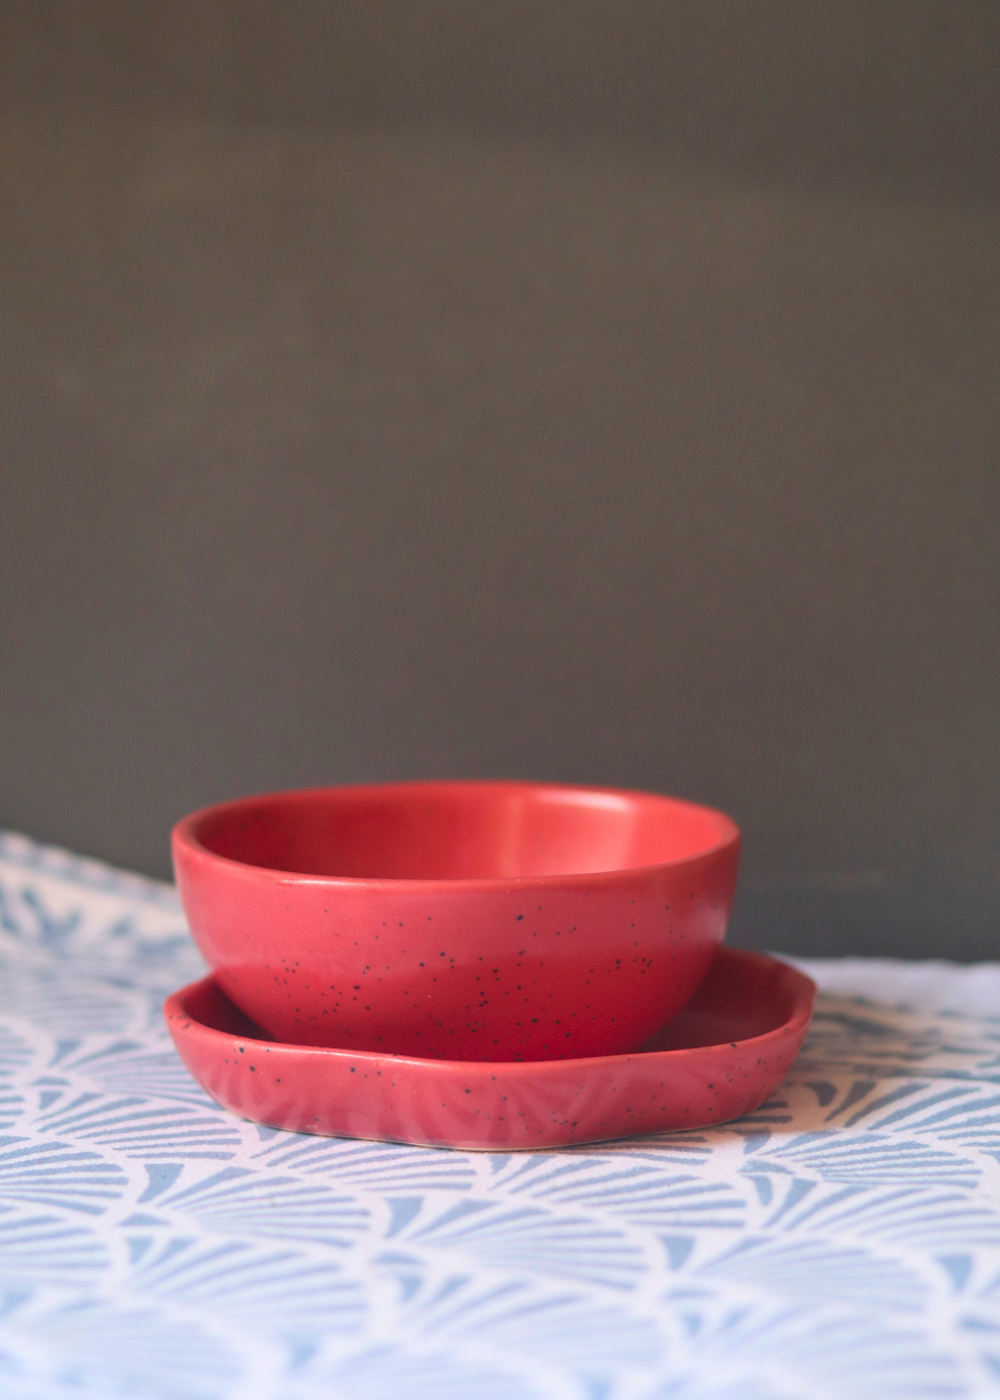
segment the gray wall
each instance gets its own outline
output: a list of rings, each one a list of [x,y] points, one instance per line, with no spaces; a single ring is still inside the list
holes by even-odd
[[[0,2],[0,823],[153,873],[166,873],[168,826],[187,809],[219,797],[277,786],[429,775],[519,775],[642,786],[705,799],[733,812],[747,838],[736,940],[796,950],[1000,957],[1000,8],[979,3],[534,3],[18,4]]]

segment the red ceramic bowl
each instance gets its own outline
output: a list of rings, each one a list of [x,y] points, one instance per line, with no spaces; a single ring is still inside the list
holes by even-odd
[[[463,1060],[539,1060],[625,1053],[637,1047],[687,1003],[707,972],[725,931],[736,880],[740,834],[728,816],[701,806],[653,794],[543,784],[441,782],[308,790],[254,797],[211,807],[186,818],[173,831],[173,856],[180,894],[196,942],[230,999],[268,1033],[288,1043]]]

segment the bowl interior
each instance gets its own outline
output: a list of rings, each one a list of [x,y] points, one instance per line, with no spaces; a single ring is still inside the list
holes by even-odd
[[[686,802],[650,794],[525,784],[442,783],[310,790],[249,799],[209,809],[192,820],[191,835],[210,852],[249,865],[324,877],[440,880],[501,879],[585,874],[672,863],[704,853],[736,839],[736,828],[724,814]]]

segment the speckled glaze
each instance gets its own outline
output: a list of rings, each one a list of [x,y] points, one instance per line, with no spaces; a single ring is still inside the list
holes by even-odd
[[[269,1034],[292,1044],[328,1045],[452,1060],[508,1061],[587,1057],[633,1050],[686,1004],[708,970],[725,930],[735,888],[740,834],[727,816],[704,807],[650,794],[523,783],[424,783],[305,791],[252,798],[207,809],[180,822],[172,837],[177,882],[193,935],[227,996]]]
[[[526,1063],[493,1063],[428,1060],[268,1042],[231,1002],[211,975],[173,995],[164,1006],[170,1032],[184,1064],[213,1099],[239,1115],[268,1126],[309,1133],[484,1150],[539,1149],[721,1123],[753,1110],[782,1079],[797,1055],[810,1020],[816,986],[802,973],[765,955],[723,948],[704,982],[687,1007],[642,1050],[631,1055]]]

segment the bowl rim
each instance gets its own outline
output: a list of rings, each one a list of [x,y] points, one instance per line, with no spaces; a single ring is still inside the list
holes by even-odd
[[[207,805],[188,814],[175,824],[171,833],[171,846],[176,870],[180,853],[203,864],[215,865],[244,878],[286,885],[407,893],[428,892],[494,892],[570,889],[581,885],[612,886],[628,876],[688,868],[707,861],[730,849],[738,854],[742,839],[740,829],[728,814],[712,806],[648,790],[546,781],[477,779],[432,779],[304,787],[267,791]],[[327,793],[351,795],[456,789],[469,790],[544,792],[618,799],[633,803],[653,800],[710,817],[718,826],[720,839],[690,854],[671,860],[647,865],[559,874],[496,877],[430,878],[371,876],[323,875],[254,864],[218,854],[200,842],[195,829],[205,819],[262,802],[306,797],[316,799]]]

